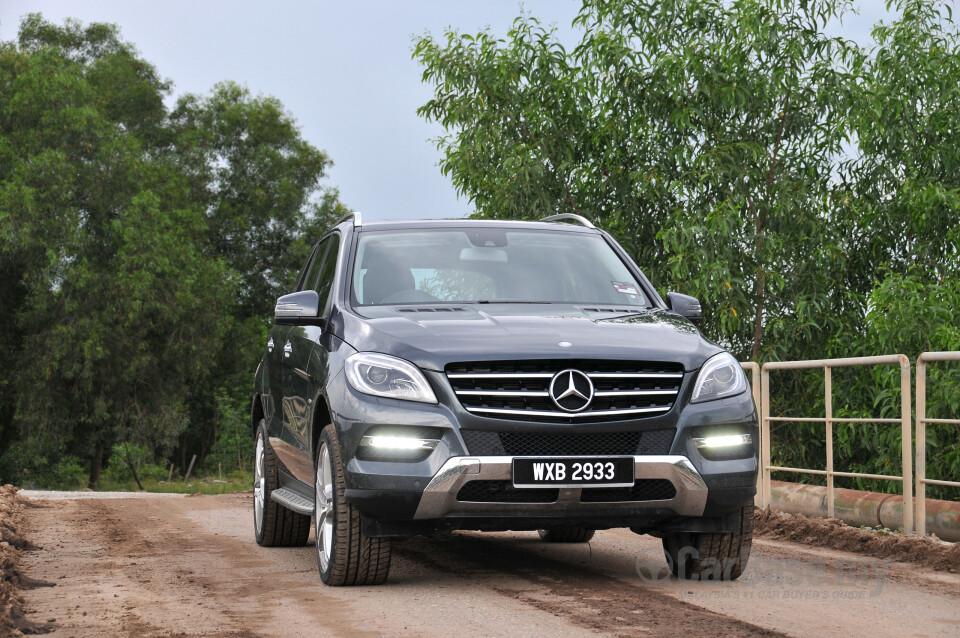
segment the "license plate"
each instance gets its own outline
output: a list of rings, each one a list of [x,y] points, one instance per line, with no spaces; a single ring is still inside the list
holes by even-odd
[[[514,459],[512,471],[514,487],[520,488],[529,487],[627,487],[634,485],[634,457],[523,457]]]

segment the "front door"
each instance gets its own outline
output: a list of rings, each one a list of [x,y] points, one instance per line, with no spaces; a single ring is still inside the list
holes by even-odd
[[[304,392],[301,375],[305,375],[312,342],[304,336],[304,332],[319,333],[319,327],[275,326],[271,332],[272,352],[276,365],[270,376],[276,386],[274,397],[276,410],[275,429],[270,430],[270,443],[284,470],[295,477],[300,479],[306,469],[307,477],[312,476],[312,467],[305,468],[297,447],[292,441],[292,433],[297,432],[308,420],[310,409],[308,401],[309,394]],[[317,245],[294,290],[299,291],[312,288],[323,263],[328,241],[324,240]]]

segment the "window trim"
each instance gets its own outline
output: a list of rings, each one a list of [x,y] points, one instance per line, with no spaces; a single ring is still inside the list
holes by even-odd
[[[327,237],[325,236],[318,241],[315,245],[306,265],[299,276],[293,292],[300,292],[304,290],[304,286],[305,280]],[[327,248],[323,247],[323,253],[325,254]]]
[[[335,230],[327,234],[321,241],[327,242],[327,246],[324,252],[323,262],[326,262],[328,256],[333,242],[329,241],[335,236],[338,243],[337,250],[337,254],[333,256],[333,270],[331,280],[330,290],[328,291],[326,300],[322,300],[324,305],[320,313],[320,317],[327,317],[330,313],[334,301],[335,291],[340,263],[341,252],[344,245],[343,239],[339,231]],[[317,284],[323,271],[324,263],[322,263],[312,290],[317,291]]]

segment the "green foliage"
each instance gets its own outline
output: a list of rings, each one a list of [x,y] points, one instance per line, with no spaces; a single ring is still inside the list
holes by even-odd
[[[205,461],[207,468],[211,471],[215,468],[229,471],[236,470],[246,473],[251,466],[254,450],[254,441],[250,434],[250,418],[246,401],[237,401],[221,389],[217,396],[217,434],[216,441]]]
[[[4,480],[70,482],[78,459],[90,463],[90,484],[96,484],[105,461],[109,481],[125,480],[130,468],[116,450],[134,450],[147,479],[168,472],[166,459],[175,458],[184,466],[195,452],[202,459],[215,445],[230,469],[246,464],[249,454],[237,441],[237,425],[249,403],[249,383],[263,344],[270,306],[287,287],[330,217],[344,213],[336,192],[319,186],[330,160],[301,137],[295,122],[276,99],[251,95],[245,88],[229,83],[216,85],[208,96],[181,96],[172,112],[165,105],[171,88],[112,25],[52,24],[33,13],[23,19],[17,41],[0,43],[0,358],[0,477]],[[218,431],[218,412],[228,416]]]

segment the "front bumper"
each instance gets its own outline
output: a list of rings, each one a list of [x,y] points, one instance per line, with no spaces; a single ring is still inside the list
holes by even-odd
[[[750,394],[702,404],[688,404],[689,384],[686,380],[677,408],[657,417],[599,424],[548,424],[479,417],[463,410],[439,378],[434,385],[440,404],[420,404],[359,395],[343,382],[331,388],[330,401],[344,456],[346,475],[346,499],[362,513],[365,533],[378,536],[402,536],[434,533],[452,529],[513,530],[579,526],[596,529],[623,527],[653,531],[727,531],[742,506],[752,502],[756,489],[757,463],[755,449],[746,450],[742,458],[712,460],[703,456],[691,438],[714,432],[752,432],[756,441],[757,415]],[[482,502],[456,499],[461,489],[472,481],[499,481],[512,485],[512,455],[473,454],[461,432],[466,431],[565,434],[672,430],[674,434],[667,451],[650,454],[625,454],[634,458],[636,480],[668,480],[676,490],[673,499],[585,502],[581,494],[602,488],[562,488],[551,502],[506,502],[490,498]],[[355,455],[361,438],[372,426],[397,428],[434,428],[442,435],[436,450],[425,459],[414,462],[362,460]],[[558,456],[545,451],[523,456]]]
[[[602,512],[605,516],[612,512],[626,514],[641,513],[645,510],[669,510],[679,516],[698,517],[703,514],[707,502],[708,488],[701,476],[686,457],[675,455],[658,456],[634,456],[635,480],[664,479],[672,483],[676,491],[675,497],[667,500],[606,502],[581,502],[581,492],[595,488],[560,488],[558,500],[551,503],[474,502],[457,500],[457,496],[463,486],[472,481],[511,481],[513,456],[450,458],[424,489],[414,516],[415,520],[479,516],[551,516],[580,517]]]

